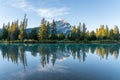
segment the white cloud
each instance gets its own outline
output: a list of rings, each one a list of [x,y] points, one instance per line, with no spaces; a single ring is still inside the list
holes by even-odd
[[[12,7],[21,9],[25,11],[32,10],[32,11],[36,11],[37,10],[33,7],[35,6],[33,6],[28,2],[25,0],[8,0],[7,4]]]
[[[29,7],[28,2],[25,0],[8,0],[8,5],[9,5],[16,8],[24,9]]]
[[[69,12],[68,12],[70,8],[62,7],[59,8],[55,7],[49,8],[40,8],[42,7],[35,8],[35,6],[31,5],[28,1],[24,0],[8,0],[8,5],[10,5],[12,7],[18,8],[23,10],[28,11],[28,10],[36,12],[36,13],[42,17],[48,18],[52,18],[60,16],[67,14],[69,14]]]
[[[39,8],[37,11],[40,16],[43,17],[52,18],[58,16],[65,15],[66,14],[70,14],[68,12],[69,8]]]

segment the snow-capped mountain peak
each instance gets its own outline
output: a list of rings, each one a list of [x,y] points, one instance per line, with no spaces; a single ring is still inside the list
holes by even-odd
[[[57,33],[62,33],[62,32],[66,34],[69,34],[71,30],[71,26],[67,21],[63,20],[58,20],[60,21],[55,21],[57,29]]]

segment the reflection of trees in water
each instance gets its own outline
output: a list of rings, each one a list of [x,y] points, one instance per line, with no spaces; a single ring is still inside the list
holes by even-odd
[[[101,57],[99,58],[104,58],[108,59],[109,55],[112,55],[117,59],[119,55],[119,46],[115,45],[117,46],[113,45],[106,45],[108,46],[102,45],[104,46],[96,47],[96,53]]]
[[[44,45],[42,46],[38,46],[38,51],[40,55],[41,59],[41,63],[43,67],[46,66],[44,65],[49,63],[50,50],[48,46]]]
[[[87,55],[89,52],[93,54],[96,53],[100,58],[105,59],[103,58],[107,59],[109,56],[110,55],[114,56],[117,59],[119,55],[119,51],[120,45],[110,44],[105,44],[107,45],[103,44],[24,44],[26,45],[22,44],[0,44],[0,49],[2,53],[1,53],[4,59],[8,59],[8,62],[10,59],[13,63],[18,64],[19,62],[17,61],[21,61],[24,67],[27,66],[27,62],[26,53],[25,51],[27,51],[31,52],[32,57],[33,56],[37,56],[37,54],[39,54],[41,63],[43,67],[47,64],[52,63],[54,65],[57,59],[58,60],[63,60],[70,56],[70,54],[73,58],[74,59],[79,59],[77,60],[82,61],[84,62],[87,56]]]
[[[72,44],[74,45],[67,45],[67,50],[68,48],[69,54],[70,52],[74,60],[75,58],[76,60],[76,56],[78,60],[81,61],[85,61],[86,54],[89,50],[86,45],[76,45]]]
[[[18,45],[6,44],[8,45],[1,44],[0,47],[1,53],[3,57],[3,59],[8,59],[9,62],[11,60],[13,63],[18,64],[19,62],[18,61],[20,60],[24,67],[24,69],[26,65],[27,67],[27,60],[25,54],[25,49],[23,45]]]
[[[13,45],[1,45],[0,48],[2,53],[1,53],[3,57],[3,59],[6,58],[8,59],[8,62],[10,60],[15,63],[18,63],[18,47],[17,47]]]
[[[24,46],[19,46],[18,48],[18,52],[20,59],[20,60],[23,64],[25,69],[25,66],[27,66],[27,61],[26,57],[25,50]]]

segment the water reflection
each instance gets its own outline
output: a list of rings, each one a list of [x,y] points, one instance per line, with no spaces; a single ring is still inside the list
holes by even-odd
[[[71,56],[72,56],[72,58],[76,60],[76,59],[83,62],[86,60],[87,56],[87,54],[92,54],[90,53],[98,55],[100,58],[101,59],[108,59],[109,55],[115,56],[113,57],[116,59],[118,59],[120,46],[119,44],[0,44],[0,48],[1,54],[3,58],[4,59],[8,59],[6,60],[11,61],[16,64],[19,64],[18,60],[19,61],[23,64],[24,68],[27,66],[27,60],[26,55],[27,51],[31,52],[31,55],[36,57],[38,54],[40,58],[40,61],[43,67],[44,67],[51,62],[54,66],[57,59],[58,60],[62,61],[66,59]]]

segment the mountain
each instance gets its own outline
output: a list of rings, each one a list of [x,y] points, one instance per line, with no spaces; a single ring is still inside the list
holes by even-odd
[[[55,21],[56,25],[57,31],[58,34],[62,33],[62,32],[66,34],[70,34],[71,30],[71,25],[67,22],[64,20],[58,20],[60,21]]]
[[[57,30],[57,33],[60,34],[61,33],[70,34],[71,30],[71,28],[72,28],[70,24],[64,20],[58,20],[60,21],[55,21]],[[27,28],[26,31],[27,33],[32,32],[30,31],[34,28]],[[38,32],[39,28],[39,27],[35,27],[35,28]],[[50,27],[52,27],[52,23],[50,23]]]
[[[33,28],[28,28],[27,27],[26,32],[29,33],[33,30],[31,29],[37,29],[35,30],[39,31],[39,27],[35,27]]]

